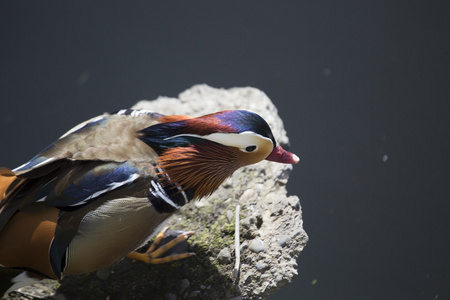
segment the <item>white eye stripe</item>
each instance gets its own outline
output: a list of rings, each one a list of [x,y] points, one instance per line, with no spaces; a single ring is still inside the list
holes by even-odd
[[[166,140],[178,137],[184,136],[188,136],[200,138],[212,141],[223,145],[228,146],[236,147],[246,152],[245,148],[249,146],[255,146],[257,147],[263,143],[269,141],[272,143],[271,139],[250,131],[247,131],[239,133],[211,133],[213,134],[203,136],[194,134],[181,134],[164,139]]]

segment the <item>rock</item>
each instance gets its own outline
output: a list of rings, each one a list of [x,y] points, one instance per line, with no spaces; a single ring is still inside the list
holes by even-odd
[[[266,247],[263,241],[258,239],[255,239],[251,241],[249,245],[249,250],[251,250],[253,252],[258,253],[264,251]]]
[[[229,210],[227,210],[226,215],[228,222],[232,223],[231,222],[234,220],[235,216],[236,215],[232,212],[234,211]]]
[[[189,294],[188,298],[195,298],[200,296],[201,292],[202,291],[196,290],[194,291],[193,291]]]
[[[219,262],[219,263],[224,264],[230,263],[231,261],[231,254],[228,248],[223,248],[219,253],[217,258]]]
[[[241,196],[239,200],[242,203],[247,203],[253,201],[251,200],[255,200],[257,195],[256,194],[255,190],[251,189],[247,189]]]
[[[251,217],[247,217],[245,218],[240,220],[240,225],[247,229],[251,227],[250,226],[254,223],[252,218]]]
[[[278,239],[280,247],[282,247],[286,246],[286,244],[289,240],[289,236],[283,235],[281,235]]]
[[[183,294],[190,285],[190,281],[189,280],[185,278],[185,279],[182,280],[181,285],[180,294]]]
[[[176,295],[172,293],[168,293],[164,295],[164,298],[167,300],[175,300],[177,299],[177,295]]]
[[[29,286],[25,286],[9,294],[14,295],[22,295],[17,297],[12,297],[12,299],[39,299],[51,296],[53,296],[57,287],[59,287],[59,285],[55,280],[46,279],[42,281]],[[60,294],[59,297],[61,298],[65,296]],[[8,299],[8,297],[5,298]]]
[[[260,271],[266,268],[266,264],[264,262],[260,261],[256,263],[256,268]]]
[[[97,276],[101,279],[103,280],[107,280],[109,278],[110,274],[110,268],[105,268],[107,269],[100,270],[96,272]]]

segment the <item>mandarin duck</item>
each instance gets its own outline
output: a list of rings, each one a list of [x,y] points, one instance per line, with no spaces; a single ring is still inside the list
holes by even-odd
[[[22,274],[13,279],[13,290],[34,280],[44,278],[61,279],[63,275],[81,274],[103,269],[126,257],[149,263],[156,263],[172,260],[161,258],[168,245],[159,248],[156,240],[144,254],[134,251],[144,244],[156,233],[167,218],[190,201],[208,196],[214,192],[225,179],[233,174],[238,168],[265,160],[290,164],[299,162],[298,156],[285,150],[277,144],[269,126],[263,118],[252,112],[241,110],[229,110],[197,117],[178,115],[167,116],[146,110],[125,109],[112,114],[101,115],[76,126],[27,162],[11,171],[5,168],[0,168],[0,266],[25,270]],[[182,234],[171,242],[176,243],[187,238],[192,232]],[[174,259],[190,256],[186,255],[174,255]]]

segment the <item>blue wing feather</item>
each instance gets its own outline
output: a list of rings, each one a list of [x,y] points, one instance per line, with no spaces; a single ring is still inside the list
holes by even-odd
[[[56,178],[40,188],[33,198],[33,202],[42,202],[47,205],[59,208],[63,210],[72,210],[88,203],[92,200],[113,190],[130,184],[140,177],[138,170],[127,162],[123,163],[103,163],[93,168],[82,168],[73,174],[70,174],[70,178],[61,189],[58,184],[65,179],[63,174],[62,178]],[[57,192],[57,190],[62,190],[62,192]]]
[[[42,151],[27,162],[24,164],[14,169],[13,172],[18,173],[18,172],[22,172],[36,168],[40,166],[40,165],[44,165],[47,164],[52,161],[56,159],[55,158],[42,156],[42,153],[50,149],[54,146],[54,142],[48,146]]]

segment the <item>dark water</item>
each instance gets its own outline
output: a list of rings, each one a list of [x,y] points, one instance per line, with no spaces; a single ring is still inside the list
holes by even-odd
[[[421,1],[345,1],[228,2],[160,2],[156,4],[116,2],[107,5],[82,1],[75,3],[1,1],[0,6],[0,137],[0,166],[16,167],[73,125],[97,114],[130,106],[140,99],[152,99],[160,95],[174,96],[194,84],[205,83],[217,87],[253,86],[264,90],[278,107],[291,139],[292,149],[303,159],[293,172],[288,190],[301,198],[306,229],[311,240],[298,261],[300,273],[292,284],[274,295],[272,299],[450,299],[449,192],[450,113],[450,10],[447,1],[428,3]]]

